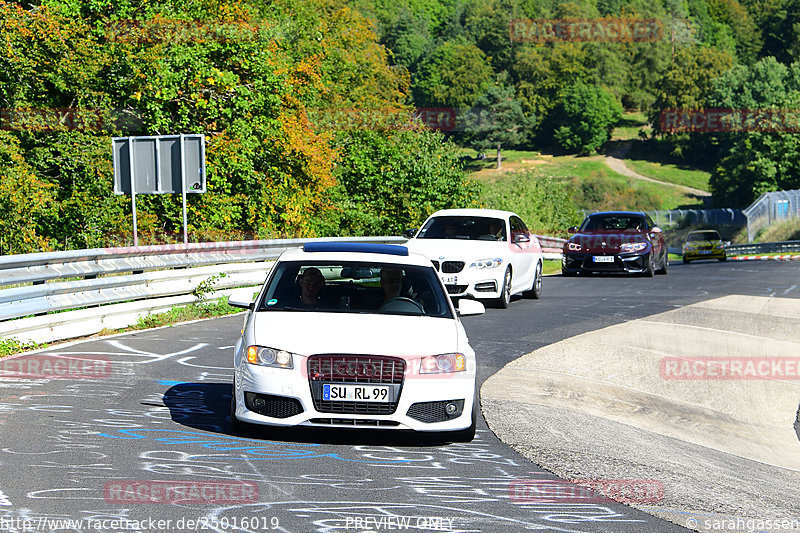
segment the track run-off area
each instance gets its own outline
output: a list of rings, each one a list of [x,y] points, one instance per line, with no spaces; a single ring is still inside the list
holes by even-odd
[[[515,299],[508,310],[488,308],[485,315],[462,319],[477,354],[482,412],[475,441],[455,444],[429,436],[377,430],[265,429],[242,435],[228,432],[233,347],[242,325],[241,315],[55,345],[45,350],[4,359],[1,369],[38,365],[39,375],[0,379],[0,531],[229,531],[354,532],[393,530],[460,532],[474,531],[653,532],[684,531],[782,531],[800,529],[800,449],[795,426],[800,398],[800,381],[789,379],[793,360],[800,358],[800,269],[795,262],[672,263],[669,275],[647,278],[620,276],[545,277],[541,300]],[[740,359],[739,371],[722,377],[700,372],[696,360],[716,358]],[[55,355],[80,367],[66,380],[44,372]]]

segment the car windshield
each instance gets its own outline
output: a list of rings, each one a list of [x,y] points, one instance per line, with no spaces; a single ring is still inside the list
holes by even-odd
[[[435,272],[432,267],[364,262],[306,262],[284,261],[276,265],[268,280],[266,289],[258,307],[258,311],[300,311],[411,315],[453,318],[448,299]]]
[[[591,216],[586,219],[581,227],[581,231],[642,231],[646,229],[646,224],[643,217],[634,215],[599,215],[595,216]]]
[[[486,240],[491,241],[506,240],[506,228],[504,219],[476,216],[443,216],[430,219],[421,229],[417,237],[421,239],[452,239],[475,240]]]
[[[706,241],[720,240],[721,238],[718,232],[714,231],[705,231],[701,232],[693,232],[687,235],[687,242]]]

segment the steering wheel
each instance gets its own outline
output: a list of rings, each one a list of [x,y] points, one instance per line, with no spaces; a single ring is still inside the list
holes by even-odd
[[[416,312],[420,314],[424,314],[424,310],[420,304],[411,298],[405,297],[394,297],[384,301],[379,310],[384,311]]]

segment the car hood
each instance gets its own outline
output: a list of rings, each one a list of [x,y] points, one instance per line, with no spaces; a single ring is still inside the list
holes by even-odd
[[[414,316],[371,314],[264,311],[257,313],[254,322],[254,343],[303,355],[326,353],[383,355],[405,357],[457,352],[464,351],[459,334],[458,322],[454,319]]]
[[[419,253],[433,260],[460,258],[481,259],[504,254],[509,252],[509,244],[504,241],[493,241],[450,239],[411,239],[405,245],[411,251]]]
[[[632,232],[586,231],[572,236],[568,241],[570,243],[576,243],[581,245],[582,251],[611,253],[619,251],[620,247],[623,243],[636,242],[650,242],[648,235],[643,232]]]
[[[684,243],[684,247],[689,246],[714,246],[723,244],[720,240],[704,240],[702,241],[692,241]]]

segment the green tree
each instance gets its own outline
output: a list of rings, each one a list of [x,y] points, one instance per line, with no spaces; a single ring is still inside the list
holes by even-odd
[[[496,148],[497,154],[497,169],[501,169],[501,147],[511,148],[523,146],[529,141],[535,124],[534,117],[525,115],[520,101],[515,95],[513,87],[497,84],[489,88],[486,94],[476,100],[475,107],[466,112],[463,120],[465,132],[465,137],[472,147],[479,151],[483,151]]]
[[[336,172],[339,185],[334,194],[337,202],[341,207],[338,231],[333,233],[345,235],[398,235],[405,229],[418,226],[432,212],[438,209],[471,206],[476,200],[476,190],[465,178],[459,152],[456,146],[444,139],[441,133],[409,130],[383,131],[351,131],[338,136],[336,145],[342,156]]]
[[[562,149],[573,152],[589,153],[597,150],[611,137],[611,132],[622,116],[622,108],[619,102],[602,89],[578,82],[563,90],[557,105],[549,117],[549,125],[554,140]]]
[[[479,96],[485,93],[491,82],[493,71],[484,53],[474,44],[459,42],[445,42],[437,47],[426,61],[420,66],[414,89],[415,103],[419,106],[446,106],[458,108],[471,107]]]

